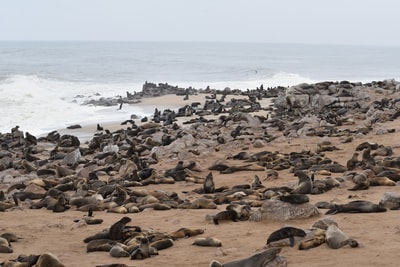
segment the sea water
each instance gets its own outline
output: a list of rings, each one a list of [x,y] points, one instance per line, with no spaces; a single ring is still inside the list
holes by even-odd
[[[9,132],[12,127],[19,125],[21,130],[40,135],[74,124],[94,124],[98,122],[125,121],[132,115],[147,116],[153,113],[137,104],[125,106],[119,111],[116,106],[109,107],[82,105],[85,101],[102,97],[114,97],[125,96],[127,92],[139,92],[145,82],[164,83],[186,87],[223,89],[227,87],[244,90],[253,89],[263,84],[264,88],[278,86],[286,86],[323,81],[339,81],[343,80],[365,82],[388,79],[400,80],[400,47],[340,46],[332,45],[278,44],[248,43],[170,43],[156,42],[152,43],[138,42],[0,42],[0,133]]]

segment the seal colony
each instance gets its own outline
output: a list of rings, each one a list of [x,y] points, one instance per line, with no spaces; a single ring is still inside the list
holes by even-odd
[[[358,224],[379,212],[381,217],[392,215],[400,202],[395,194],[388,194],[384,191],[398,192],[397,183],[400,179],[400,164],[397,140],[400,95],[397,81],[388,80],[364,84],[347,82],[327,82],[294,86],[289,88],[259,88],[247,91],[182,88],[146,83],[142,93],[128,96],[136,101],[144,97],[174,93],[188,101],[201,95],[205,103],[188,102],[179,110],[155,110],[152,118],[124,120],[118,130],[111,130],[103,123],[96,128],[92,139],[83,144],[70,128],[65,135],[56,130],[43,137],[35,137],[17,127],[6,133],[0,135],[0,198],[1,224],[20,238],[15,243],[2,235],[0,253],[8,253],[4,264],[21,261],[24,255],[32,255],[29,267],[48,258],[59,261],[59,266],[74,266],[73,260],[62,253],[63,246],[53,245],[53,251],[32,251],[32,246],[25,246],[35,233],[19,233],[23,219],[11,225],[7,219],[19,214],[43,211],[52,216],[45,224],[48,233],[57,230],[75,240],[74,248],[85,246],[76,256],[82,265],[89,257],[94,265],[105,266],[115,264],[135,265],[131,261],[142,260],[149,266],[159,266],[164,255],[178,255],[182,262],[174,261],[173,266],[187,266],[189,260],[203,266],[240,266],[236,264],[257,264],[265,244],[270,260],[278,258],[281,267],[291,263],[299,267],[303,263],[294,261],[299,250],[312,249],[311,253],[324,253],[324,248],[358,247],[358,252],[368,251],[367,240],[356,228],[343,227],[343,213],[352,213]],[[323,228],[305,226],[323,216],[322,208],[336,220]],[[379,190],[381,201],[364,193]],[[281,245],[282,249],[268,250],[272,247]],[[269,99],[271,104],[263,105],[265,99]]]

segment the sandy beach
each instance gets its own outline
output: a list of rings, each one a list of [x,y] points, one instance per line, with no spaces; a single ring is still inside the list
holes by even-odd
[[[274,231],[284,226],[291,226],[308,230],[316,220],[325,217],[326,209],[320,209],[320,214],[310,218],[285,221],[223,221],[218,226],[206,220],[206,216],[226,209],[226,204],[218,205],[217,210],[205,209],[181,209],[157,210],[149,209],[136,213],[121,214],[104,211],[94,211],[94,217],[104,219],[103,224],[93,225],[79,225],[73,222],[80,219],[87,214],[78,210],[73,206],[63,213],[56,213],[46,209],[29,209],[32,201],[26,200],[17,206],[0,213],[0,233],[9,232],[15,233],[21,239],[12,243],[13,253],[0,253],[0,262],[15,259],[22,254],[38,254],[50,252],[57,256],[65,266],[93,266],[118,263],[128,266],[209,266],[211,260],[217,260],[223,263],[247,257],[263,250],[269,235]],[[374,129],[365,134],[354,133],[352,141],[344,143],[342,136],[323,137],[314,135],[286,136],[275,128],[249,128],[243,137],[234,140],[227,134],[226,143],[214,147],[210,146],[208,152],[190,153],[184,147],[181,152],[158,158],[158,162],[151,165],[155,170],[162,171],[175,167],[179,160],[186,162],[196,161],[202,169],[194,175],[203,178],[212,171],[216,187],[226,186],[230,188],[236,185],[250,184],[257,174],[266,188],[282,186],[295,187],[299,179],[293,175],[292,168],[280,170],[278,179],[267,179],[268,167],[261,171],[241,171],[228,174],[207,170],[210,166],[222,161],[232,165],[244,163],[233,160],[232,156],[242,152],[252,154],[263,151],[278,152],[282,154],[317,150],[323,138],[328,139],[337,150],[323,152],[325,157],[344,166],[352,156],[359,144],[366,142],[392,147],[393,157],[400,157],[400,124],[398,119],[375,123],[373,128],[395,129],[389,133],[379,134]],[[344,233],[358,241],[360,247],[354,248],[347,246],[337,249],[331,249],[326,244],[304,251],[298,249],[297,242],[294,247],[284,246],[280,255],[287,259],[287,266],[397,266],[399,257],[397,252],[400,238],[399,210],[389,210],[382,213],[340,213],[331,215]],[[125,215],[133,220],[127,225],[150,229],[158,232],[169,233],[184,227],[205,229],[201,237],[214,237],[222,241],[222,247],[201,247],[192,245],[194,237],[178,239],[171,248],[159,251],[159,255],[142,260],[132,260],[128,258],[113,258],[106,252],[86,252],[85,238],[109,227]],[[394,192],[400,194],[400,186],[370,186],[367,190],[349,191],[355,184],[346,178],[339,186],[321,194],[308,194],[311,205],[321,201],[332,201],[338,204],[344,204],[354,200],[367,200],[378,204],[385,192]],[[201,188],[202,184],[189,181],[178,181],[170,184],[152,184],[145,186],[129,187],[133,189],[160,190],[177,193],[180,198],[192,200],[202,195],[192,191]],[[141,105],[153,109],[157,107],[174,109],[195,102],[205,103],[205,94],[190,95],[190,100],[183,100],[182,96],[172,95],[143,99]],[[82,125],[83,128],[74,130],[60,129],[58,133],[78,136],[82,140],[81,147],[87,147],[96,130],[96,125]],[[382,94],[372,90],[368,92],[371,100],[396,99],[400,97],[397,91],[386,91]],[[275,137],[261,147],[255,147],[254,142],[258,139],[250,136],[261,136],[263,131]],[[364,126],[365,120],[354,117],[354,124],[335,126],[336,129],[355,129]],[[197,125],[197,142],[214,138],[202,131],[208,127]],[[112,132],[130,127],[117,122],[101,125]],[[231,131],[238,124],[234,121],[225,128],[215,126],[214,131],[221,134]],[[101,176],[107,183],[119,177],[119,172]],[[271,99],[264,98],[259,102],[263,108],[269,108],[272,104]],[[194,116],[177,120],[181,128],[192,127],[192,124],[181,124]],[[0,190],[6,191],[14,182],[0,184]],[[261,110],[251,115],[267,116],[269,111]],[[324,179],[326,175],[315,173],[315,179]],[[211,115],[204,118],[218,120],[219,115]],[[329,173],[333,177],[343,177],[343,173]],[[8,172],[4,169],[0,174],[1,180]],[[242,97],[229,95],[227,99]],[[353,171],[362,172],[361,167]]]

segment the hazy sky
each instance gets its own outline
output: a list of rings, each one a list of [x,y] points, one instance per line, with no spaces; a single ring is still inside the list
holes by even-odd
[[[400,4],[399,0],[265,0],[65,0],[0,0],[0,40],[102,40],[135,41],[196,41],[251,42],[315,43],[385,45],[400,45],[399,22]]]

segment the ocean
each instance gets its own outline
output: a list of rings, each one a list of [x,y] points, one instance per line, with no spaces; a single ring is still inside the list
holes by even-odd
[[[87,125],[101,122],[124,121],[132,115],[145,116],[151,115],[148,110],[143,109],[140,104],[127,106],[120,110],[115,107],[104,107],[81,105],[84,101],[101,97],[111,97],[126,96],[126,92],[139,92],[145,82],[164,83],[186,87],[191,86],[198,89],[208,87],[222,89],[226,87],[243,90],[256,88],[262,84],[266,87],[295,85],[301,83],[312,83],[322,81],[340,81],[367,82],[388,79],[400,80],[400,47],[353,46],[290,44],[237,43],[225,43],[99,42],[13,42],[0,42],[0,133],[10,132],[11,127],[19,125],[21,130],[36,135],[40,135],[75,124]]]

